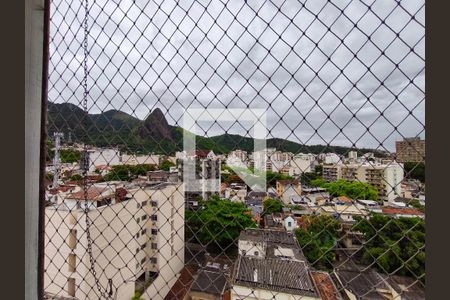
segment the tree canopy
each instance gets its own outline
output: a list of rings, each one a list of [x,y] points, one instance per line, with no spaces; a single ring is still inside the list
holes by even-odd
[[[198,242],[223,248],[236,241],[239,236],[241,231],[247,228],[256,227],[256,224],[252,217],[251,212],[244,204],[237,202],[232,202],[226,199],[221,199],[216,196],[212,196],[206,201],[201,201],[202,208],[197,211],[187,209],[185,214],[186,224],[186,235],[188,239],[192,239],[196,238]]]
[[[161,170],[168,171],[171,169],[169,168],[175,166],[176,165],[172,162],[168,160],[165,160],[161,163],[160,168]]]
[[[304,225],[295,230],[297,240],[301,247],[306,258],[314,267],[322,269],[331,269],[336,259],[336,255],[334,249],[338,236],[338,232],[340,228],[339,222],[331,216],[322,215],[320,216],[306,216],[302,217],[303,224]]]
[[[425,182],[425,163],[421,162],[405,162],[404,165],[405,177],[413,179],[416,179],[422,182]]]
[[[341,179],[335,182],[327,182],[322,179],[318,179],[311,181],[311,185],[326,188],[331,195],[336,197],[341,196],[346,196],[353,199],[361,199],[378,200],[378,192],[376,188],[369,184],[357,181],[348,181]]]
[[[283,207],[283,203],[280,201],[276,199],[271,198],[267,198],[263,203],[264,208],[263,213],[264,215],[268,215],[277,212],[281,212]]]
[[[357,217],[357,222],[352,229],[362,232],[367,243],[364,245],[363,262],[370,264],[374,264],[380,272],[389,273],[394,272],[400,275],[408,275],[414,278],[420,278],[423,282],[425,279],[425,220],[418,218],[400,218],[396,219],[391,217],[378,214],[374,214],[368,219]]]

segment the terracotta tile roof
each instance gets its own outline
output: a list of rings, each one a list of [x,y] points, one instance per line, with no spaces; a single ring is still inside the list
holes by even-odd
[[[188,292],[189,292],[192,284],[194,280],[193,275],[195,275],[197,271],[198,267],[193,265],[187,265],[180,271],[180,276],[166,296],[163,300],[183,300]]]
[[[329,274],[325,272],[313,271],[312,270],[311,275],[315,283],[320,294],[322,300],[338,300],[342,299],[339,292],[333,282]]]
[[[113,193],[112,189],[110,188],[92,186],[87,189],[87,191],[82,190],[78,192],[69,194],[65,199],[82,200],[98,201],[108,196],[111,196]],[[106,195],[103,194],[107,191],[111,192]]]
[[[94,167],[97,169],[100,170],[112,170],[112,167],[108,165],[98,165]]]
[[[350,203],[352,203],[352,199],[348,198],[350,197],[344,196],[340,196],[336,198],[338,199],[337,200],[341,202]]]
[[[76,188],[76,185],[61,185],[57,188],[54,188],[49,190],[49,193],[53,195],[55,195],[61,192],[66,192],[72,190]]]
[[[387,214],[397,214],[410,215],[414,215],[423,216],[424,214],[424,213],[416,209],[412,208],[397,208],[385,207],[383,208],[382,209],[382,213]]]

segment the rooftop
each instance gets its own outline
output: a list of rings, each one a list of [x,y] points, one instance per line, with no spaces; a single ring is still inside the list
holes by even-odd
[[[237,263],[237,270],[235,275],[234,282],[237,285],[263,289],[271,291],[279,292],[312,297],[318,296],[308,270],[308,266],[305,262],[267,258],[265,259],[244,256],[240,256]]]
[[[207,267],[201,270],[200,270],[197,277],[193,283],[190,291],[195,291],[202,292],[215,295],[223,295],[227,282],[227,274],[223,270]]]
[[[93,185],[89,187],[85,190],[83,189],[80,191],[67,195],[66,199],[82,201],[99,201],[105,199],[103,198],[111,197],[114,193],[114,192],[113,188],[109,187],[101,187]]]
[[[422,212],[416,209],[412,208],[398,208],[388,207],[384,207],[382,208],[382,212],[383,214],[404,215],[412,215],[423,216],[426,215]]]
[[[320,295],[322,300],[341,300],[342,298],[333,281],[329,274],[327,272],[313,271],[311,273],[312,278],[315,283]]]

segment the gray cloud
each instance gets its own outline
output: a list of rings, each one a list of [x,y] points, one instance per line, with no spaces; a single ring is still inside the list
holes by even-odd
[[[97,113],[113,108],[123,110],[143,120],[155,106],[163,108],[170,123],[181,125],[183,112],[187,107],[242,108],[251,107],[268,109],[270,135],[310,144],[323,143],[350,145],[354,142],[361,147],[376,147],[393,150],[395,141],[403,136],[424,136],[425,109],[424,82],[424,1],[394,1],[306,1],[251,1],[235,0],[187,1],[115,1],[98,0],[90,8],[90,79],[90,113]],[[83,35],[80,25],[84,15],[79,2],[53,1],[49,100],[79,104],[82,96],[81,86],[83,53],[80,47]],[[207,131],[209,136],[224,133],[219,125]],[[230,133],[246,133],[240,126],[231,126]]]

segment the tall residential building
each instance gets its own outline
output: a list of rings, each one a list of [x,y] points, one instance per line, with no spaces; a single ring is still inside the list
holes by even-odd
[[[425,162],[425,140],[422,140],[418,137],[414,137],[412,138],[406,138],[402,141],[396,141],[396,157],[397,161],[402,162]]]
[[[96,278],[103,292],[114,294],[114,299],[130,300],[138,288],[147,287],[142,297],[146,299],[163,299],[177,279],[184,264],[184,201],[182,184],[156,183],[144,186],[124,186],[119,184],[105,183],[90,186],[86,191],[82,190],[72,193],[55,205],[46,207],[45,250],[45,270],[44,287],[46,292],[60,296],[75,297],[79,299],[97,299],[101,298],[96,285]],[[92,266],[87,248],[91,247],[94,263]],[[90,223],[88,232],[86,225],[86,213],[89,217]],[[95,268],[97,278],[93,277],[92,268]],[[92,243],[86,239],[89,231]],[[85,207],[89,207],[89,211],[85,212]]]
[[[194,156],[185,156],[178,160],[179,180],[185,183],[185,198],[187,207],[197,208],[199,198],[208,199],[211,195],[220,193],[221,183],[221,161],[212,151],[206,152],[205,151],[201,153],[199,152]],[[187,172],[193,171],[193,176],[190,177]]]
[[[306,154],[300,153],[293,156],[292,160],[290,164],[289,175],[291,176],[300,175],[303,173],[310,172],[313,168],[313,163],[316,157],[312,154]]]
[[[391,162],[387,164],[370,163],[356,164],[347,164],[323,165],[323,179],[327,181],[335,181],[342,179],[349,181],[357,181],[367,183],[377,188],[380,200],[387,201],[394,201],[395,198],[401,195],[401,183],[404,177],[403,165],[396,162]]]

